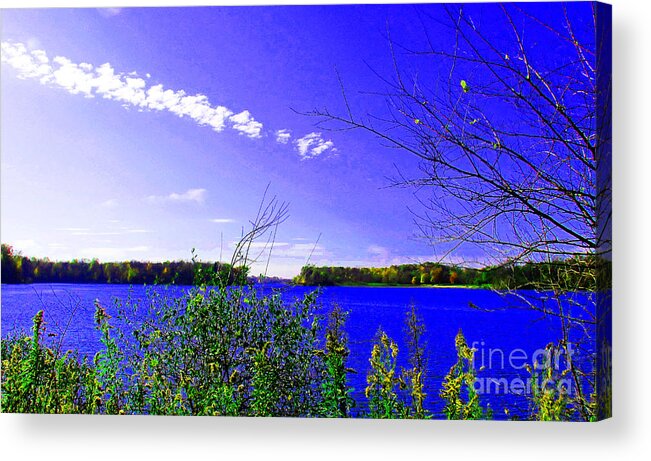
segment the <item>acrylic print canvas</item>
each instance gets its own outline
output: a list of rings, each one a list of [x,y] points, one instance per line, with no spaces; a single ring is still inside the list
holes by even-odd
[[[1,403],[3,413],[490,420],[595,421],[611,416],[611,7],[598,2],[512,3],[65,9],[7,9],[2,11],[2,132]]]

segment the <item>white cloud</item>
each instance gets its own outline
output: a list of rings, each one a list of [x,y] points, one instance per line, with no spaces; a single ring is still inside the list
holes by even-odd
[[[230,218],[217,218],[213,219],[210,219],[210,222],[215,223],[221,224],[224,223],[231,223],[235,222],[235,220]]]
[[[1,42],[1,61],[9,64],[18,71],[18,78],[24,79],[31,78],[35,78],[40,79],[52,75],[52,67],[46,54],[42,51],[38,50],[28,53],[25,45],[20,43]]]
[[[51,83],[61,87],[73,94],[82,94],[87,97],[93,97],[93,83],[94,79],[93,66],[86,63],[77,64],[73,63],[67,58],[56,56],[53,60],[54,64],[58,65],[57,69],[52,71],[51,74],[42,76],[41,83]]]
[[[173,201],[194,201],[199,203],[203,202],[205,197],[206,191],[205,189],[190,189],[182,194],[173,193],[169,195],[169,199]]]
[[[57,231],[70,232],[86,232],[90,231],[90,229],[86,227],[66,227],[64,228],[60,228],[56,229]]]
[[[276,141],[281,144],[287,144],[291,138],[291,134],[290,130],[284,129],[280,129],[275,132],[276,137]]]
[[[299,259],[305,259],[310,256],[315,257],[323,256],[326,254],[326,250],[324,246],[320,244],[315,245],[311,243],[306,244],[292,244],[286,248],[274,249],[272,253],[272,257]]]
[[[250,249],[267,250],[272,247],[272,242],[261,241],[253,242],[249,245],[246,246],[252,248]],[[277,248],[285,247],[289,247],[291,245],[286,242],[273,242],[274,253]],[[236,248],[239,242],[237,241],[230,241],[229,244],[229,248],[233,249]]]
[[[261,138],[262,123],[255,121],[248,110],[245,110],[237,114],[230,116],[229,119],[233,124],[232,128],[239,131],[244,134],[251,138]]]
[[[114,236],[132,234],[139,234],[150,233],[153,231],[142,228],[135,228],[123,226],[117,228],[114,226],[108,226],[108,228],[104,227],[100,231],[85,227],[72,227],[58,228],[55,230],[67,233],[73,236],[90,236],[94,237],[99,236]],[[115,220],[108,220],[112,223],[118,223],[121,221]]]
[[[109,62],[96,66],[86,63],[75,63],[65,57],[57,56],[50,60],[44,50],[28,50],[26,44],[6,41],[1,43],[1,61],[13,67],[17,72],[17,77],[21,79],[37,79],[43,84],[64,89],[72,94],[81,94],[89,98],[99,96],[105,99],[117,101],[126,107],[134,107],[140,110],[167,111],[180,117],[188,117],[200,126],[208,126],[219,133],[227,126],[234,130],[251,138],[260,138],[262,134],[263,124],[255,119],[247,109],[236,114],[224,106],[211,104],[207,96],[202,94],[188,95],[182,90],[165,89],[162,84],[148,86],[148,83],[135,72],[125,73],[116,72]],[[151,78],[148,72],[145,77]]]
[[[259,250],[261,254],[251,255],[251,257],[258,256],[265,260],[271,251],[272,262],[276,258],[299,259],[305,261],[310,254],[314,257],[322,256],[326,255],[326,250],[324,246],[320,244],[308,243],[273,242],[252,242],[251,249]],[[238,242],[234,241],[229,244],[229,248],[234,248]]]
[[[70,233],[72,234],[70,235],[77,236],[114,236],[121,235],[124,233],[120,232],[104,232],[84,231],[75,231]]]
[[[205,199],[206,189],[190,189],[185,192],[180,194],[175,192],[170,194],[166,196],[159,196],[153,195],[146,198],[147,201],[152,203],[175,202],[190,202],[203,203]]]
[[[247,109],[237,113],[224,106],[211,104],[207,96],[202,94],[189,95],[183,90],[166,89],[162,84],[150,85],[135,72],[119,73],[108,62],[97,66],[87,63],[75,63],[63,56],[56,56],[51,60],[43,50],[29,48],[24,43],[4,41],[1,45],[1,61],[17,70],[17,77],[21,79],[35,79],[45,85],[63,89],[72,94],[80,94],[88,98],[98,97],[119,102],[125,107],[132,107],[142,111],[166,111],[181,118],[188,117],[200,126],[208,126],[218,133],[228,128],[250,138],[262,138],[263,124],[255,119]],[[321,133],[313,132],[292,142],[302,160],[336,152],[333,141],[322,138]],[[292,137],[291,130],[281,129],[274,132],[276,143],[289,144]],[[150,73],[145,73],[146,79],[151,78]],[[101,9],[106,13],[112,9]]]
[[[302,160],[314,158],[328,152],[332,153],[336,152],[334,144],[331,140],[324,140],[321,133],[313,132],[305,136],[294,141],[297,150]]]

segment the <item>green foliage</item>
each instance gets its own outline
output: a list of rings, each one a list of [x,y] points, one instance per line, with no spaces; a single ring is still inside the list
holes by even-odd
[[[404,416],[404,404],[398,394],[398,389],[402,382],[396,371],[398,348],[397,344],[389,338],[385,332],[378,330],[376,341],[373,346],[370,359],[370,369],[367,376],[367,386],[365,390],[366,397],[369,401],[369,418],[391,419],[398,418]]]
[[[355,404],[351,394],[353,389],[348,386],[347,373],[351,370],[346,367],[346,361],[350,353],[347,336],[344,330],[347,314],[336,304],[329,314],[328,319],[324,357],[326,375],[322,383],[323,401],[320,411],[322,416],[331,417],[348,417],[350,410]]]
[[[97,377],[95,393],[96,403],[103,406],[104,413],[109,414],[123,414],[123,392],[122,353],[115,340],[111,335],[111,326],[109,323],[110,316],[97,300],[95,302],[95,322],[97,330],[100,332],[102,342],[104,349],[97,353],[94,360],[97,373]]]
[[[410,405],[406,407],[406,417],[417,419],[422,419],[432,417],[424,407],[424,403],[426,396],[424,389],[424,384],[427,372],[427,360],[426,349],[422,338],[425,331],[425,326],[423,320],[418,314],[416,310],[416,306],[412,303],[406,317],[406,326],[405,330],[408,348],[410,369],[403,370],[403,380],[409,391]]]
[[[252,382],[253,388],[252,395],[253,399],[252,408],[252,414],[256,416],[273,416],[275,407],[279,404],[278,400],[279,396],[274,386],[278,379],[275,366],[273,366],[269,352],[270,343],[266,342],[259,350],[254,351],[253,356],[253,373]]]
[[[301,269],[301,273],[294,279],[295,283],[303,285],[316,286],[341,285],[363,285],[382,284],[397,285],[438,284],[449,284],[449,275],[451,271],[456,270],[461,274],[474,273],[476,269],[464,269],[427,262],[428,263],[395,265],[381,268],[318,267],[312,266],[306,266]]]
[[[31,333],[2,339],[1,405],[3,412],[45,413],[349,417],[356,406],[348,380],[350,369],[345,366],[350,352],[345,331],[346,314],[337,306],[329,313],[326,328],[322,329],[316,291],[292,302],[284,302],[279,291],[263,294],[252,286],[220,286],[211,288],[195,288],[182,297],[168,296],[160,290],[152,290],[145,301],[126,300],[116,306],[117,314],[112,318],[104,307],[96,302],[95,322],[103,347],[92,362],[48,344],[44,314],[41,310],[35,315]],[[408,367],[397,374],[398,345],[380,329],[372,349],[365,393],[371,418],[432,418],[426,407],[425,381],[427,372],[426,346],[423,342],[424,325],[414,306],[410,306],[405,325]],[[610,411],[613,395],[607,382],[599,395],[593,394],[587,399],[569,392],[570,367],[560,370],[553,360],[535,364],[532,373],[532,419],[544,420],[597,419]],[[481,405],[475,387],[474,350],[468,346],[460,330],[455,339],[457,360],[443,380],[440,396],[445,404],[444,413],[448,419],[486,419],[493,415]],[[549,345],[546,350],[549,357],[558,356],[561,346]]]
[[[3,244],[1,246],[1,261],[0,272],[2,275],[2,283],[9,283],[8,281],[14,280],[18,280],[20,271],[18,265],[19,257],[15,256],[13,248],[9,245]]]
[[[409,264],[381,268],[303,267],[295,282],[306,285],[333,285],[382,283],[393,284],[462,284],[478,286],[490,285],[497,289],[555,287],[566,289],[608,288],[611,270],[611,262],[591,256],[586,256],[544,263],[509,264],[481,269],[453,267],[435,263]],[[74,260],[66,262],[53,262],[46,259],[28,258],[16,253],[10,245],[2,244],[2,283],[30,283],[49,282],[100,283],[167,284],[171,283],[202,286],[217,285],[222,282],[229,284],[246,284],[248,269],[244,267],[233,268],[228,264],[198,262],[194,251],[192,261],[156,263],[132,261],[116,263],[101,263],[96,260]]]
[[[314,414],[321,400],[320,391],[313,385],[314,379],[323,374],[323,361],[315,352],[319,347],[319,318],[316,314],[316,294],[309,294],[293,303],[284,303],[279,292],[262,296],[253,286],[233,287],[223,286],[193,289],[184,299],[177,300],[154,294],[147,312],[140,313],[146,319],[132,326],[137,340],[135,349],[128,353],[129,368],[140,370],[129,379],[135,407],[130,411],[161,414],[210,414],[264,416],[305,416]],[[140,305],[125,305],[123,311],[143,309]]]
[[[545,348],[544,362],[534,362],[533,367],[527,366],[528,370],[531,374],[532,402],[532,410],[531,419],[542,421],[567,421],[571,420],[576,409],[575,404],[581,403],[573,400],[570,394],[569,382],[567,378],[571,370],[567,366],[562,372],[559,368],[561,363],[560,358],[563,353],[567,354],[567,350],[562,346],[557,346],[551,343]]]
[[[54,262],[47,259],[30,258],[15,253],[10,245],[2,244],[2,282],[11,284],[24,283],[97,283],[152,284],[204,285],[208,282],[217,286],[217,280],[229,284],[246,284],[248,268],[244,266],[235,268],[228,264],[199,262],[193,254],[192,262],[180,261],[158,263],[133,261],[101,263],[95,259]]]
[[[529,289],[546,290],[562,292],[580,290],[596,291],[610,289],[611,283],[612,262],[593,255],[584,255],[561,260],[555,260],[546,262],[508,263],[498,266],[486,268],[478,284],[488,284],[497,289]]]
[[[116,326],[105,308],[96,302],[95,323],[103,345],[91,364],[69,353],[59,354],[57,350],[43,346],[44,321],[42,310],[34,317],[33,335],[2,339],[2,409],[8,412],[134,414],[317,416],[323,404],[321,382],[326,375],[326,365],[320,352],[322,333],[317,313],[316,294],[312,293],[292,303],[283,303],[279,291],[263,296],[252,287],[231,287],[223,284],[211,289],[194,289],[181,298],[167,296],[159,290],[151,290],[149,298],[143,302],[128,300],[117,305]]]
[[[476,373],[474,367],[474,356],[475,350],[468,346],[461,330],[460,329],[455,339],[455,345],[457,352],[457,361],[452,367],[447,375],[445,376],[440,395],[445,400],[445,405],[444,412],[447,418],[453,420],[474,420],[490,418],[492,413],[483,408],[479,401],[479,396],[475,389]]]
[[[469,91],[469,86],[465,80],[461,80],[460,83],[461,86],[464,93],[470,92]]]
[[[94,413],[96,403],[90,398],[92,394],[94,373],[93,367],[85,361],[81,361],[69,351],[62,354],[51,348],[44,347],[42,341],[46,331],[43,311],[39,311],[34,317],[33,322],[32,336],[22,335],[2,339],[2,392],[0,400],[3,412],[24,413],[68,413],[73,414]]]
[[[376,268],[324,267],[305,266],[294,280],[294,283],[311,286],[388,284],[393,285],[463,285],[501,289],[585,290],[608,289],[611,278],[611,262],[592,256],[583,256],[562,260],[543,262],[516,263],[510,262],[497,266],[492,266],[480,269],[445,265],[438,263],[407,264]]]

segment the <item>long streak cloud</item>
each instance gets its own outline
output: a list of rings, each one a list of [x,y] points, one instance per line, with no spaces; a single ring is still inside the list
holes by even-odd
[[[96,67],[88,63],[74,63],[70,59],[59,56],[50,59],[44,50],[35,50],[29,51],[23,43],[1,42],[1,61],[8,64],[17,71],[17,77],[23,79],[36,79],[42,84],[61,88],[72,94],[79,94],[90,98],[98,96],[144,110],[167,111],[181,117],[188,117],[203,126],[210,126],[213,130],[220,132],[228,127],[250,138],[261,138],[263,125],[252,117],[248,110],[237,113],[226,107],[211,104],[206,96],[201,94],[189,95],[183,90],[165,89],[162,84],[150,85],[134,72],[127,74],[116,72],[109,62]]]
[[[1,46],[1,61],[16,69],[18,78],[38,80],[42,84],[63,89],[72,94],[79,94],[89,98],[97,96],[118,102],[127,107],[134,107],[140,110],[166,111],[181,117],[188,117],[201,126],[208,126],[217,132],[222,132],[226,127],[252,139],[263,137],[263,124],[255,119],[248,110],[236,112],[224,106],[211,104],[207,96],[202,94],[189,95],[183,90],[166,89],[162,84],[151,85],[135,72],[125,73],[117,72],[108,62],[97,66],[85,62],[75,63],[66,57],[58,56],[50,59],[44,50],[29,50],[25,44],[18,42],[2,41]],[[332,141],[323,139],[320,133],[311,133],[294,141],[294,150],[302,160],[309,159],[337,152]],[[281,129],[274,132],[276,143],[287,145],[291,137],[291,130]],[[146,74],[147,80],[151,76]]]

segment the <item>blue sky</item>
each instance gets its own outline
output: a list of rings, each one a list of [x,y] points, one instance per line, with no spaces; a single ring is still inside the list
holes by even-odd
[[[356,132],[328,131],[315,125],[316,119],[295,113],[325,107],[337,113],[344,109],[337,72],[345,83],[353,109],[359,113],[383,111],[382,98],[365,98],[358,91],[382,91],[383,84],[376,74],[391,74],[390,50],[384,36],[388,24],[393,39],[416,46],[424,40],[418,14],[440,14],[440,7],[384,6],[224,8],[165,8],[4,10],[2,17],[2,239],[27,255],[61,259],[98,257],[101,261],[189,259],[193,246],[205,260],[229,259],[231,247],[254,214],[267,184],[279,200],[290,202],[290,219],[279,229],[269,271],[271,275],[294,276],[312,252],[311,263],[322,265],[380,265],[438,259],[442,254],[418,237],[408,207],[419,207],[413,190],[387,187],[396,167],[407,174],[418,167],[414,157],[379,145],[375,139]],[[449,258],[468,259],[472,254],[453,254]],[[441,44],[453,37],[437,35]]]

